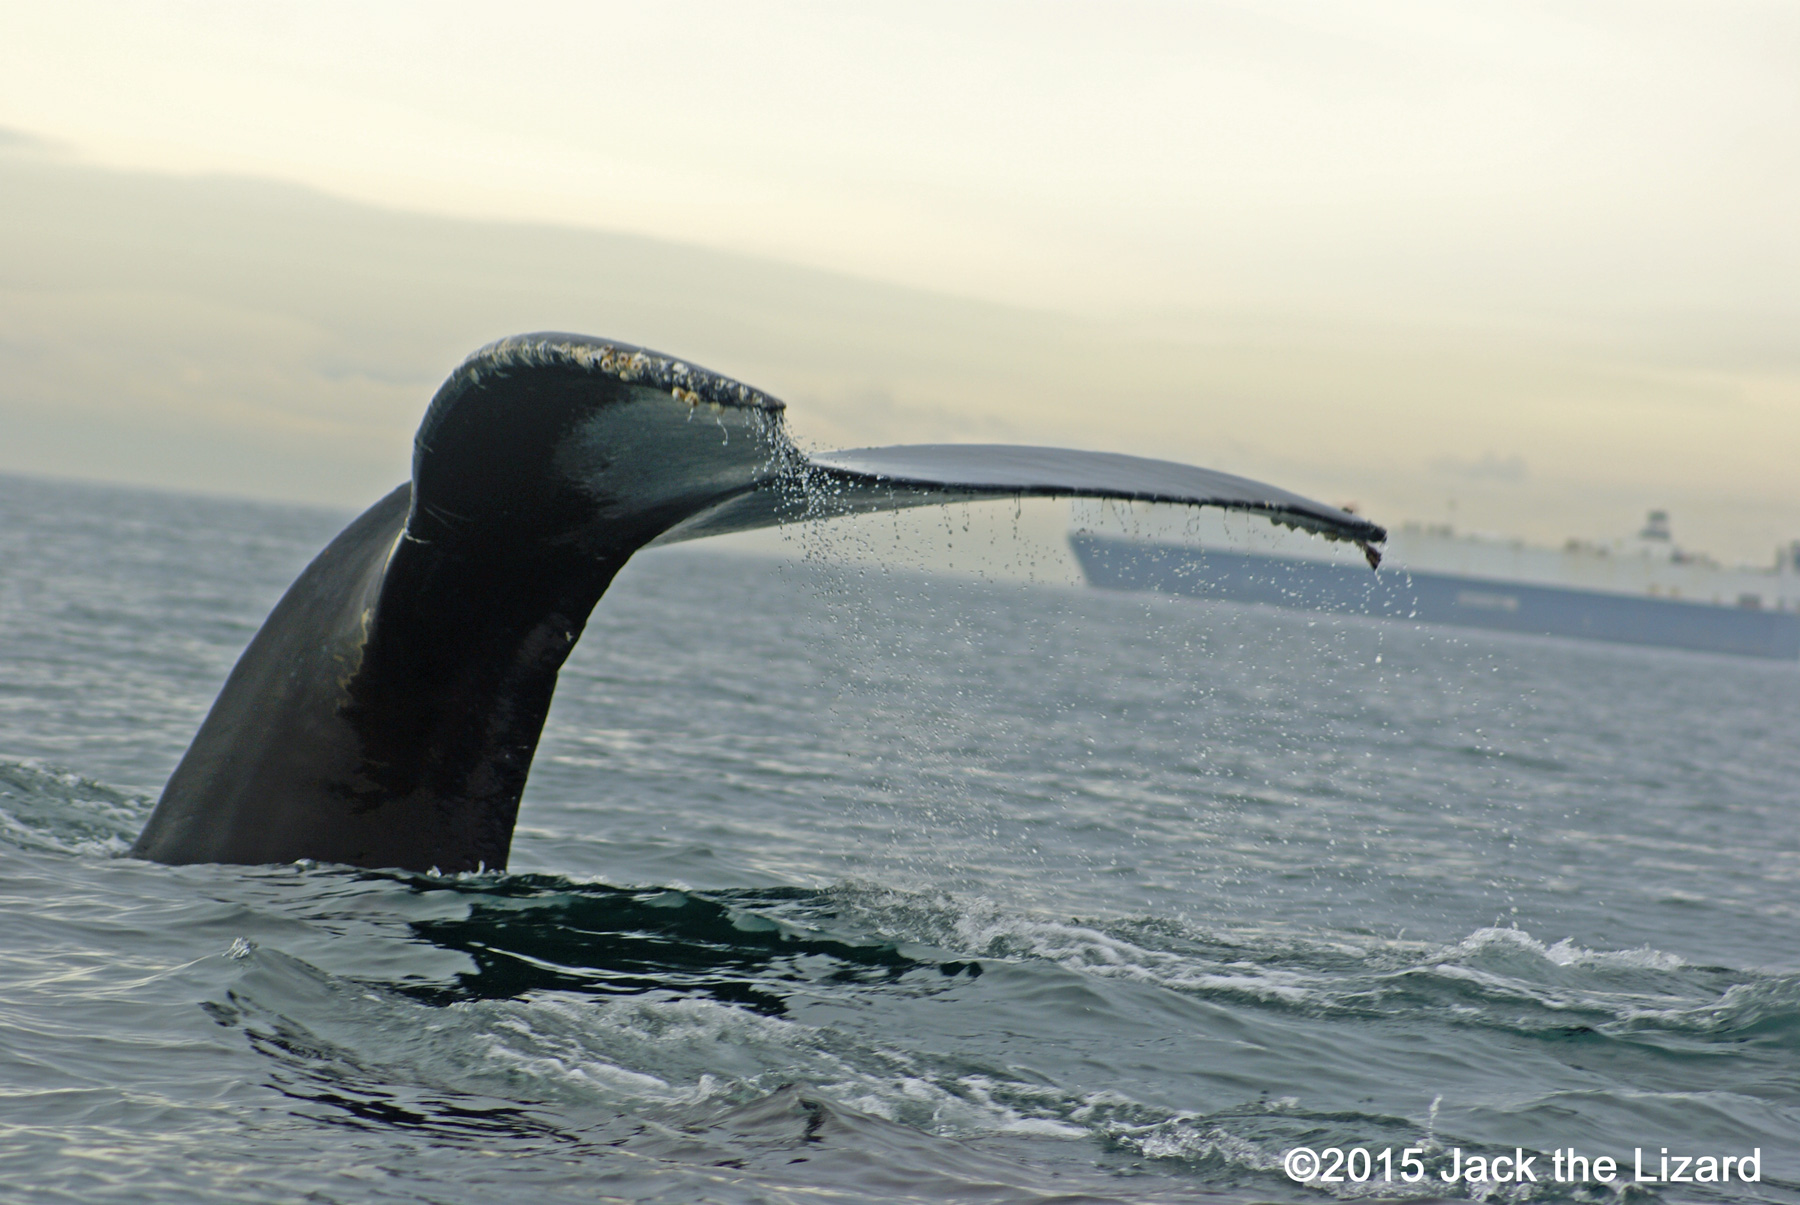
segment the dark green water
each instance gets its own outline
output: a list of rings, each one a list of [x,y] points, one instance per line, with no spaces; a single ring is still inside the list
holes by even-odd
[[[1634,1156],[1762,1156],[1757,1183],[1633,1185],[1629,1199],[1800,1201],[1800,674],[1784,664],[1465,634],[1054,587],[985,583],[680,550],[640,557],[603,602],[563,681],[522,814],[511,874],[449,879],[312,866],[166,868],[121,856],[232,662],[282,588],[345,516],[0,477],[0,1198],[9,1201],[672,1201],[1324,1199],[1436,1195],[1552,1202],[1619,1198]],[[1293,1147],[1392,1149],[1396,1180],[1299,1185],[1282,1172]],[[1535,1185],[1443,1182],[1461,1155],[1537,1154]],[[1614,1185],[1553,1182],[1552,1151],[1622,1162]],[[1420,1148],[1427,1183],[1398,1181],[1405,1149]]]

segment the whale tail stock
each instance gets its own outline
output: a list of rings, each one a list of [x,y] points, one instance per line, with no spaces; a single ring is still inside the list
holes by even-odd
[[[1227,507],[1360,545],[1375,564],[1385,531],[1357,516],[1237,477],[1162,461],[1056,449],[961,445],[872,448],[805,457],[783,433],[780,402],[746,386],[654,352],[582,336],[543,334],[504,339],[472,355],[433,397],[415,440],[413,477],[348,525],[298,577],[240,658],[131,852],[169,863],[318,861],[447,872],[505,867],[517,809],[560,668],[613,577],[638,548],[792,521],[989,497],[1084,496]]]

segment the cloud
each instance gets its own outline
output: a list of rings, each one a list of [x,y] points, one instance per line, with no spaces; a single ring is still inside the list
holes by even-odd
[[[1526,460],[1517,454],[1502,457],[1489,450],[1476,460],[1446,456],[1433,459],[1430,467],[1439,474],[1471,481],[1517,484],[1525,481],[1528,475]]]
[[[545,329],[587,331],[673,352],[787,399],[793,433],[807,447],[958,441],[1081,446],[1199,463],[1328,499],[1356,498],[1380,522],[1439,518],[1454,497],[1457,524],[1548,542],[1578,531],[1632,530],[1650,504],[1679,512],[1685,543],[1735,561],[1800,533],[1791,448],[1800,445],[1800,360],[1671,354],[1641,326],[1622,334],[1481,327],[1458,331],[1225,309],[1162,325],[1087,319],[932,294],[714,250],[597,231],[434,218],[341,201],[286,185],[204,175],[175,176],[83,166],[73,155],[0,155],[0,468],[352,506],[373,499],[407,474],[412,433],[436,385],[468,351],[503,333]]]
[[[21,130],[0,126],[0,153],[48,154],[59,149],[58,144]]]

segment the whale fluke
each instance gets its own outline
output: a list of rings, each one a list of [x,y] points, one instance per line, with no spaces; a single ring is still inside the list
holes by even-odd
[[[937,444],[863,448],[815,454],[803,459],[817,507],[832,514],[862,513],[999,497],[1088,497],[1215,507],[1264,514],[1272,522],[1359,544],[1374,567],[1386,531],[1347,512],[1245,478],[1183,464],[1128,455],[1031,446],[979,444]],[[675,526],[651,543],[658,544],[759,527],[794,519],[793,500],[776,491],[758,490],[734,498]]]
[[[1173,463],[1113,454],[999,445],[921,445],[803,455],[784,434],[779,400],[670,356],[586,336],[538,333],[485,346],[455,371],[432,400],[416,436],[412,477],[350,524],[294,582],[239,660],[134,847],[133,855],[171,863],[319,861],[446,872],[505,867],[519,801],[561,667],[610,581],[643,546],[832,516],[993,497],[1080,496],[1228,507],[1360,545],[1374,562],[1384,529],[1359,517],[1250,480]]]

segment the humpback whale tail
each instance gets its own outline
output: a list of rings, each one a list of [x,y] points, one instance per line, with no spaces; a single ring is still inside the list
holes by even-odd
[[[561,667],[614,575],[639,548],[791,521],[991,497],[1081,496],[1229,507],[1361,546],[1375,565],[1384,530],[1356,516],[1247,479],[1157,460],[1059,449],[970,444],[867,448],[806,457],[784,435],[779,400],[694,366],[641,348],[575,335],[537,333],[485,346],[455,371],[432,400],[416,436],[412,478],[352,522],[296,580],[242,655],[131,852],[161,862],[269,863],[300,859],[445,872],[504,867],[521,795]]]

